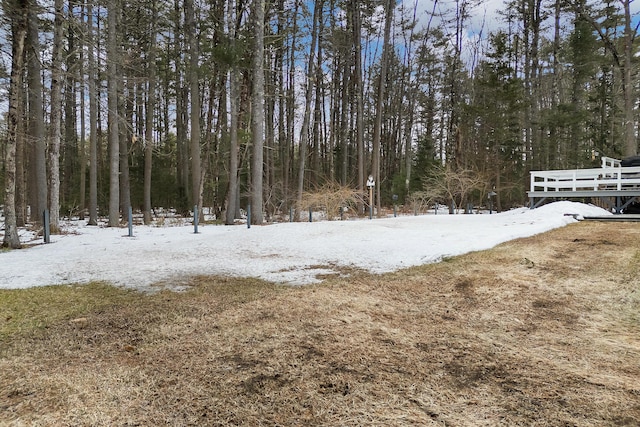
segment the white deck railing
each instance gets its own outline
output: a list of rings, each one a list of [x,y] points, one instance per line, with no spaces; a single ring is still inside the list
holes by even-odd
[[[616,159],[604,156],[602,156],[601,159],[601,167],[604,168],[621,167],[621,160]]]
[[[601,168],[566,170],[536,171],[530,171],[531,177],[530,188],[531,192],[574,191],[640,190],[640,167],[621,167],[619,160],[606,157],[602,157],[602,164]]]

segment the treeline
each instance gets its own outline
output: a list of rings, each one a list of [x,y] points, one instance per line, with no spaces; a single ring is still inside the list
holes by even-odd
[[[466,197],[475,202],[486,200],[486,191],[495,191],[498,209],[525,203],[529,170],[591,166],[597,163],[597,154],[619,157],[637,154],[637,18],[631,13],[631,0],[507,0],[498,28],[486,29],[476,24],[484,9],[480,0],[397,4],[390,0],[319,0],[304,2],[297,0],[141,0],[67,1],[3,0],[3,86],[10,102],[2,124],[2,188],[7,223],[25,224],[30,206],[33,220],[41,220],[38,213],[49,208],[54,229],[61,215],[88,214],[90,224],[104,214],[114,226],[131,206],[142,211],[150,222],[153,207],[174,207],[187,212],[195,205],[212,207],[228,224],[250,203],[254,222],[300,202],[303,192],[332,182],[364,191],[369,175],[375,180],[375,205],[390,205],[395,194],[403,204],[435,178],[461,174],[484,184]]]

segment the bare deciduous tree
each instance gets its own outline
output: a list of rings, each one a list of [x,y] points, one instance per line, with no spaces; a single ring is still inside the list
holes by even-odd
[[[425,196],[430,200],[448,204],[451,209],[457,209],[466,203],[470,194],[477,190],[485,190],[487,183],[486,178],[479,173],[470,169],[454,170],[451,166],[446,166],[435,169],[432,175],[426,178],[423,184]]]

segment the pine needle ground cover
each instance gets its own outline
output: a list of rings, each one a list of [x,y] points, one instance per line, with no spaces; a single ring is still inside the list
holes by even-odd
[[[104,285],[64,286],[0,292],[0,425],[77,425],[110,426],[114,425],[379,426],[426,425],[443,426],[524,425],[631,426],[640,425],[640,224],[581,222],[558,230],[434,264],[379,276],[357,273],[348,278],[328,278],[323,284],[303,287],[284,287],[249,279],[199,277],[192,280],[188,291],[145,294]]]

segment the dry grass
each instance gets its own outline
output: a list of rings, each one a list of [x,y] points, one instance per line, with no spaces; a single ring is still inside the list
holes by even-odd
[[[57,303],[49,303],[36,326],[19,318],[30,312],[16,309],[7,318],[4,302],[0,307],[0,425],[117,425],[378,426],[424,425],[445,426],[566,426],[640,426],[640,224],[583,223],[436,264],[376,277],[358,272],[350,278],[332,278],[322,285],[299,288],[278,287],[253,280],[196,277],[189,292],[146,295],[97,287],[99,303],[68,311],[87,298],[69,293]],[[26,291],[23,304],[37,304],[38,298],[53,299],[47,292]],[[16,308],[21,293],[11,294]],[[8,327],[13,322],[21,322],[21,328]]]

